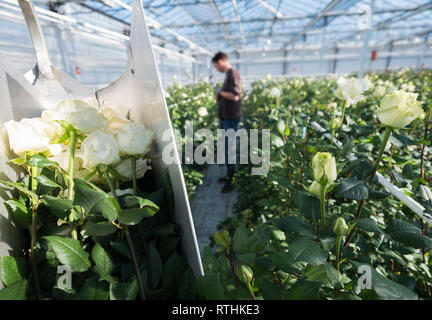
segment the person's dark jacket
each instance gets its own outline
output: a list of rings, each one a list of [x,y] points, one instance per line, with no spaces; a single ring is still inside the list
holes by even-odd
[[[240,98],[238,101],[234,101],[224,98],[218,93],[219,100],[218,105],[218,116],[220,119],[227,120],[238,119],[242,116],[241,97],[242,91],[240,77],[238,70],[234,68],[230,68],[226,73],[225,80],[221,89],[224,91],[230,92],[237,96]]]

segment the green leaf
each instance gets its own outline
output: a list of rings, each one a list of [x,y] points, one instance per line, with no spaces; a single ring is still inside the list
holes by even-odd
[[[360,200],[367,199],[368,197],[368,188],[367,184],[363,183],[363,182],[356,179],[356,178],[351,177],[341,182],[340,186],[339,184],[338,192],[338,196],[342,198],[346,198],[354,200]]]
[[[187,300],[196,299],[197,293],[196,287],[195,284],[196,280],[194,275],[191,269],[189,267],[184,273],[179,285],[177,298],[179,300]]]
[[[246,254],[242,254],[236,255],[237,260],[241,262],[246,264],[251,265],[254,263],[256,257],[256,253],[244,253]]]
[[[83,226],[82,231],[83,235],[88,236],[106,236],[115,232],[116,232],[117,228],[117,227],[110,222],[95,222],[89,221]]]
[[[280,229],[287,233],[292,233],[292,232],[307,236],[314,236],[314,231],[311,225],[305,221],[295,216],[285,216],[275,220],[274,221],[274,225]]]
[[[9,287],[16,282],[25,279],[27,274],[27,262],[24,258],[18,257],[4,256],[0,256],[0,270],[1,280],[5,286]]]
[[[118,216],[118,219],[120,223],[128,225],[135,225],[141,222],[142,218],[150,217],[154,216],[155,213],[159,211],[159,207],[149,200],[138,197],[132,196],[123,197],[125,209],[121,209]]]
[[[87,270],[90,268],[91,264],[89,260],[89,254],[82,248],[80,243],[78,240],[57,236],[47,236],[43,238],[50,243],[57,258],[63,264],[70,267],[71,270],[77,272],[82,272]]]
[[[116,282],[111,284],[110,287],[110,300],[135,300],[138,294],[139,290],[138,282],[135,278],[134,280],[127,282]]]
[[[26,205],[21,202],[17,200],[12,199],[4,202],[9,208],[9,212],[10,212],[16,221],[21,227],[26,228],[30,227],[32,224],[32,216],[31,211]]]
[[[43,175],[42,175],[35,177],[35,180],[40,184],[43,186],[50,188],[54,188],[52,189],[58,188],[63,189],[63,187],[50,179],[47,177]]]
[[[283,147],[284,146],[284,142],[283,142],[282,138],[274,134],[271,134],[271,142],[272,146],[279,148]]]
[[[37,194],[29,190],[21,183],[15,183],[10,181],[0,180],[0,183],[6,185],[6,186],[15,188],[22,193],[29,197],[29,198],[34,204],[37,203],[38,199],[39,199]]]
[[[379,227],[376,222],[376,221],[370,218],[367,218],[363,219],[358,219],[357,222],[357,226],[361,229],[368,232],[376,232],[383,233],[383,230],[379,228]]]
[[[91,278],[91,279],[86,281],[84,285],[81,289],[76,297],[77,300],[109,300],[110,296],[110,284],[105,281],[99,281],[96,276]]]
[[[289,253],[292,258],[294,262],[297,261],[302,261],[310,263],[314,265],[318,265],[324,263],[327,257],[327,253],[323,250],[315,243],[308,239],[304,238],[300,238],[289,245]]]
[[[201,277],[197,279],[197,284],[196,282],[198,294],[200,299],[207,300],[224,300],[224,292],[220,280],[219,275],[213,274],[209,274]]]
[[[367,182],[369,179],[373,171],[373,166],[370,162],[365,160],[362,160],[354,167],[353,172],[353,176],[357,179],[363,182]]]
[[[151,277],[152,275],[152,282],[153,288],[156,288],[158,285],[163,273],[163,266],[162,261],[158,252],[155,246],[154,242],[151,242],[149,246],[149,258],[152,272]]]
[[[330,264],[330,263],[326,262],[322,264],[317,266],[310,266],[306,271],[306,275],[308,280],[322,283],[323,285],[330,286],[331,288],[335,288],[342,289],[341,281],[341,277],[338,271]]]
[[[421,205],[427,209],[432,209],[432,192],[429,187],[425,186],[426,185],[419,184],[419,185],[416,191],[417,198]]]
[[[48,195],[44,195],[43,197],[42,195],[43,202],[50,208],[52,213],[57,217],[64,220],[66,219],[70,212],[74,207],[73,202],[72,200],[64,199]]]
[[[317,198],[300,191],[298,191],[295,195],[295,202],[299,208],[300,213],[306,218],[313,221],[316,221],[320,219],[321,210],[320,207],[320,202]]]
[[[98,243],[96,243],[92,250],[92,258],[95,264],[93,271],[99,274],[101,280],[106,280],[112,283],[113,277],[112,279],[111,274],[114,268],[114,262],[110,254]]]
[[[296,269],[293,265],[293,261],[291,256],[287,253],[283,252],[270,252],[268,255],[269,259],[270,257],[271,262],[276,268],[288,273],[296,273]]]
[[[321,283],[312,281],[304,280],[298,280],[294,285],[288,292],[287,296],[286,294],[286,299],[291,300],[318,300],[319,298],[319,290],[321,286]]]
[[[27,160],[27,164],[30,166],[43,167],[48,167],[54,165],[54,163],[42,155],[40,154],[36,154],[32,156]]]
[[[354,145],[354,140],[350,138],[345,138],[347,139],[344,139],[343,145],[339,152],[337,154],[337,158],[347,158],[352,152]]]
[[[25,279],[18,281],[8,287],[6,287],[0,290],[0,300],[26,300],[26,295],[28,283],[29,282]]]
[[[264,277],[261,284],[261,286],[262,290],[264,299],[269,300],[280,300],[282,295],[281,289],[277,286]]]
[[[163,268],[162,285],[164,288],[168,288],[174,290],[179,287],[180,283],[182,279],[187,266],[183,258],[178,255],[177,252],[174,252],[165,264]]]
[[[402,243],[406,245],[417,249],[424,248],[432,248],[432,240],[425,236],[421,235],[421,230],[417,227],[404,221],[397,219],[392,219],[385,230],[391,237],[393,239]]]
[[[232,242],[233,251],[237,254],[243,254],[248,252],[248,241],[250,234],[249,230],[243,226],[240,226],[235,230]]]
[[[396,181],[396,183],[398,187],[402,188],[407,186],[407,181],[394,169],[392,169],[391,172],[393,176]]]
[[[75,178],[75,189],[74,187],[75,192],[74,205],[83,207],[86,215],[93,213],[101,213],[109,221],[114,221],[118,217],[118,213],[120,210],[120,208],[116,201],[106,193],[94,185],[82,179]]]

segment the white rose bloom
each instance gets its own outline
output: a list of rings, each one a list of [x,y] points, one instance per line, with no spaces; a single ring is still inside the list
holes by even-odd
[[[123,112],[118,112],[123,108],[105,106],[101,109],[101,113],[109,122],[106,128],[108,132],[113,133],[121,129],[125,124],[130,122],[131,121],[121,116],[121,113],[125,113]]]
[[[56,162],[60,165],[61,168],[67,172],[69,169],[70,152],[70,148],[68,146],[62,145],[61,146],[61,151],[58,153],[48,158],[50,160]],[[76,156],[74,159],[74,173],[76,173],[81,167],[81,162],[80,158]]]
[[[198,114],[200,117],[204,117],[208,115],[208,112],[206,108],[204,107],[200,107],[198,110]]]
[[[115,168],[119,174],[123,177],[130,179],[132,179],[132,166],[131,161],[130,159],[126,159],[118,165]],[[136,162],[136,178],[139,179],[143,177],[147,171],[147,170],[151,170],[151,165],[150,167],[147,163],[147,159],[138,159]]]
[[[279,89],[275,87],[271,89],[271,93],[273,97],[280,97],[281,94]]]
[[[402,84],[401,89],[401,90],[405,91],[414,92],[415,90],[415,86],[412,81],[411,82]]]
[[[337,82],[338,86],[334,94],[340,99],[347,101],[349,105],[354,105],[365,98],[362,94],[367,88],[367,84],[363,80],[359,80],[355,78],[351,78],[347,79],[343,77],[340,77]]]
[[[337,177],[337,168],[335,159],[331,153],[325,152],[319,152],[312,158],[312,168],[314,179],[320,183],[323,179],[323,178],[327,178],[327,181],[331,183],[335,181]]]
[[[387,95],[382,98],[379,109],[376,113],[381,123],[392,128],[404,128],[413,121],[418,118],[423,119],[425,115],[421,106],[422,102],[416,100],[419,94],[397,90],[392,93]]]
[[[36,153],[49,151],[52,154],[57,154],[61,151],[59,145],[50,143],[60,136],[61,132],[61,127],[56,123],[51,123],[38,118],[34,118],[32,119],[23,119],[19,122],[12,120],[5,123],[4,124],[8,134],[10,147],[18,156],[22,156],[26,153]]]
[[[94,108],[84,101],[82,100],[64,100],[58,104],[56,110],[45,110],[42,114],[42,119],[49,121],[62,120],[66,121],[84,133],[89,133],[96,130],[104,128],[108,125],[108,120]]]
[[[127,155],[143,155],[150,151],[151,146],[154,134],[152,131],[146,129],[143,124],[131,122],[126,124],[117,132],[116,137],[118,144],[120,148],[120,153]]]
[[[82,143],[80,149],[76,151],[76,156],[83,160],[83,167],[92,170],[100,164],[104,164],[109,165],[114,164],[120,161],[119,147],[115,138],[111,135],[98,130],[93,132],[86,137]]]

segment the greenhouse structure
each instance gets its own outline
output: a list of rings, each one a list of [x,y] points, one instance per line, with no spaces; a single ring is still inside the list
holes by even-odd
[[[202,317],[246,314],[264,317],[272,309],[265,300],[432,300],[432,1],[415,0],[0,0],[0,197],[0,300],[144,300],[189,301],[189,306],[174,304],[164,309],[165,317],[193,315]],[[206,300],[244,300],[245,310],[232,306],[194,309]]]

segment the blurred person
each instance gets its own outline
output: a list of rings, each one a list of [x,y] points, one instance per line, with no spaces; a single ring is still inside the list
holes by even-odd
[[[218,52],[212,59],[212,63],[216,70],[225,74],[225,79],[221,89],[214,92],[218,105],[218,116],[220,120],[220,128],[225,130],[232,129],[237,132],[242,115],[242,110],[241,97],[242,91],[239,71],[231,66],[226,53],[222,52]],[[219,179],[218,182],[225,182],[225,184],[221,191],[222,193],[226,193],[232,190],[231,184],[236,170],[236,164],[228,164],[228,137],[225,137],[225,162],[227,170],[226,176]]]

